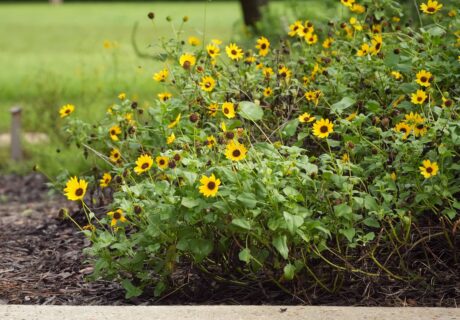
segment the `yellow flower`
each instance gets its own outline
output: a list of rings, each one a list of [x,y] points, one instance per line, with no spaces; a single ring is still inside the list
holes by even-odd
[[[357,51],[357,56],[361,57],[369,54],[371,50],[371,48],[368,43],[364,43],[360,46],[362,47]]]
[[[59,111],[61,119],[62,118],[67,117],[69,115],[75,110],[75,106],[72,104],[65,104],[67,105],[62,106]]]
[[[381,35],[379,34],[376,35],[375,34],[372,40],[371,54],[374,55],[378,54],[379,53],[381,49],[383,44],[383,40]]]
[[[457,14],[457,12],[453,9],[449,11],[448,14],[449,17],[455,17]]]
[[[102,178],[100,180],[100,187],[103,188],[108,187],[112,179],[111,175],[109,174],[111,173],[104,173]]]
[[[310,45],[317,43],[318,40],[318,36],[317,35],[313,33],[308,33],[310,34],[306,34],[304,38],[306,42]]]
[[[200,86],[203,91],[210,92],[215,88],[216,83],[214,79],[210,76],[207,76],[203,77],[200,83]]]
[[[349,20],[350,24],[354,27],[354,29],[358,31],[362,31],[363,29],[362,25],[360,23],[357,19],[356,17],[351,17]]]
[[[392,71],[391,74],[396,80],[400,80],[402,77],[401,73],[397,71]]]
[[[165,169],[168,167],[169,160],[168,159],[166,156],[157,156],[155,160],[159,168],[164,170]]]
[[[413,126],[413,129],[415,137],[422,136],[424,136],[427,132],[428,128],[427,127],[424,123],[425,122],[421,122],[416,124]]]
[[[411,126],[413,126],[418,123],[423,123],[425,120],[420,114],[411,112],[410,113],[405,115],[405,122]]]
[[[220,126],[223,132],[226,132],[227,130],[227,128],[225,122],[222,121]]]
[[[382,33],[382,25],[380,24],[373,24],[372,27],[372,32],[375,33]]]
[[[246,147],[242,144],[239,143],[232,140],[227,144],[225,154],[227,159],[234,161],[239,161],[245,159],[247,151]]]
[[[313,126],[313,133],[316,137],[321,138],[327,138],[333,131],[334,124],[328,119],[320,119],[315,122]]]
[[[442,107],[451,107],[453,105],[453,101],[451,99],[447,99],[443,97],[442,98]]]
[[[104,48],[107,49],[111,49],[113,46],[112,42],[109,40],[104,40],[103,45]]]
[[[123,212],[121,209],[116,209],[118,210],[108,212],[107,214],[110,218],[111,216],[111,227],[115,227],[116,226],[118,222],[125,222],[127,221]]]
[[[249,56],[245,58],[245,63],[247,64],[251,64],[255,62],[256,61],[256,57],[254,56]]]
[[[174,142],[176,138],[175,134],[173,133],[171,133],[171,135],[167,137],[167,141],[166,141],[168,145],[174,143]]]
[[[126,98],[126,93],[122,92],[120,94],[119,92],[118,98],[121,100],[125,100]]]
[[[264,67],[262,70],[262,72],[265,77],[266,78],[270,78],[274,73],[272,68],[270,67]]]
[[[267,97],[271,96],[273,92],[271,88],[269,87],[268,87],[264,89],[263,95],[266,97]]]
[[[305,39],[306,41],[307,36],[313,34],[314,30],[314,27],[312,23],[307,20],[307,21],[304,22],[298,30],[297,35],[300,37]]]
[[[209,105],[208,110],[208,114],[214,117],[215,116],[216,116],[218,108],[218,105],[214,103],[213,103]]]
[[[405,140],[409,135],[411,131],[411,127],[406,123],[404,122],[400,122],[395,126],[394,130],[397,132],[403,133],[403,135],[402,139]]]
[[[427,179],[433,177],[438,174],[439,168],[437,163],[436,162],[432,162],[429,160],[423,160],[422,162],[422,166],[419,167],[420,171],[421,174]]]
[[[164,69],[154,74],[153,79],[158,82],[164,82],[167,78],[169,74],[169,71],[166,69]]]
[[[350,8],[352,8],[352,7],[355,2],[355,0],[341,0],[341,3],[346,6]]]
[[[429,87],[431,85],[430,82],[432,75],[431,73],[425,70],[420,70],[416,75],[416,82],[420,85],[425,87]]]
[[[334,39],[330,37],[326,38],[322,44],[323,48],[327,49],[331,47],[331,46],[334,41]]]
[[[157,95],[159,99],[161,102],[165,102],[169,100],[172,96],[172,94],[167,92],[162,92],[164,93],[160,93]]]
[[[135,172],[139,175],[144,172],[148,171],[152,166],[153,164],[153,160],[151,156],[149,155],[144,154],[140,156],[139,156],[137,160],[136,161],[136,166],[134,169]]]
[[[412,94],[411,97],[411,102],[414,104],[423,104],[427,98],[427,94],[422,90],[417,90],[417,92]]]
[[[188,39],[188,43],[193,46],[198,46],[200,43],[200,39],[194,36],[190,36]]]
[[[315,121],[315,117],[311,115],[308,113],[304,113],[300,115],[299,114],[298,119],[301,123],[305,123]]]
[[[395,172],[393,172],[390,174],[390,178],[394,181],[398,180],[397,179],[397,176]]]
[[[213,174],[209,177],[207,177],[203,175],[201,179],[200,180],[201,185],[199,188],[199,192],[205,196],[206,197],[215,197],[217,194],[219,187],[221,183],[220,179],[216,179],[215,175]]]
[[[232,43],[227,46],[226,47],[226,52],[229,58],[237,61],[243,58],[243,52],[236,44]]]
[[[121,156],[121,154],[119,150],[115,148],[111,150],[110,155],[110,161],[115,162],[113,163],[117,163],[120,160]]]
[[[299,35],[299,31],[302,27],[303,29],[303,25],[301,21],[297,21],[295,22],[289,26],[290,31],[289,31],[288,35],[292,37]]]
[[[350,162],[349,154],[348,153],[344,153],[342,156],[341,160],[343,161],[341,162],[348,163]]]
[[[224,102],[222,106],[222,111],[226,117],[230,119],[235,117],[235,115],[234,104],[230,102]]]
[[[365,12],[366,10],[367,9],[363,6],[359,4],[355,3],[354,3],[351,8],[351,11],[355,13],[361,14]]]
[[[196,63],[196,59],[194,55],[192,54],[187,53],[182,55],[181,56],[179,60],[180,65],[185,69],[187,69],[187,70],[194,66]]]
[[[119,140],[118,135],[122,132],[120,127],[117,125],[113,125],[109,130],[109,134],[111,138],[113,141],[117,141]]]
[[[257,41],[257,43],[256,48],[259,49],[259,55],[262,56],[266,56],[268,53],[270,45],[270,43],[267,38],[263,37],[260,37]]]
[[[222,41],[219,39],[212,39],[211,41],[213,44],[218,46],[218,45],[222,44]]]
[[[83,200],[83,199],[85,195],[88,184],[87,183],[84,179],[79,179],[75,176],[76,177],[71,178],[67,181],[66,186],[64,190],[65,195],[68,199],[69,200],[74,201]]]
[[[215,137],[212,135],[210,136],[208,136],[206,142],[208,148],[211,148],[215,146],[217,142]]]
[[[278,75],[282,78],[287,80],[291,77],[292,73],[288,68],[284,66],[280,66],[278,71]]]
[[[427,14],[433,14],[440,10],[443,6],[442,4],[437,1],[428,0],[428,2],[426,3],[422,3],[420,6],[421,11]]]
[[[316,106],[317,106],[319,102],[319,98],[321,95],[321,91],[319,90],[315,90],[317,91],[307,91],[305,94],[306,99],[309,101],[314,101],[315,105]]]
[[[351,113],[348,117],[347,115],[346,120],[351,122],[352,121],[356,118],[357,114],[357,112],[355,112]]]
[[[169,126],[166,126],[170,129],[175,127],[179,122],[181,118],[181,114],[179,114],[174,121],[167,125]]]
[[[213,44],[210,44],[206,47],[208,55],[212,58],[215,58],[220,55],[220,48],[217,46]]]

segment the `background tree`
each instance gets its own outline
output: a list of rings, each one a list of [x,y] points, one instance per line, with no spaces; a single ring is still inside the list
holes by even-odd
[[[244,22],[247,26],[251,26],[254,27],[256,22],[260,20],[262,15],[261,12],[261,8],[262,6],[266,6],[268,4],[268,0],[240,0],[243,12]]]

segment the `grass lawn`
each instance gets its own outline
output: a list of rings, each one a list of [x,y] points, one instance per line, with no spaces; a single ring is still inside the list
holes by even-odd
[[[27,147],[28,161],[22,164],[9,163],[7,150],[0,149],[0,171],[25,171],[38,161],[52,176],[65,167],[76,172],[82,164],[81,158],[75,156],[74,149],[56,153],[55,149],[59,147],[57,108],[66,103],[76,104],[78,117],[96,120],[110,104],[115,103],[118,92],[125,91],[129,97],[138,99],[141,105],[154,99],[156,91],[155,83],[151,78],[154,71],[161,67],[155,60],[138,58],[131,45],[131,35],[134,23],[139,22],[136,41],[143,52],[151,53],[158,49],[158,38],[172,36],[172,26],[165,18],[170,15],[177,28],[185,14],[190,18],[185,27],[185,35],[204,36],[208,39],[217,38],[227,41],[239,32],[234,23],[242,20],[238,2],[203,2],[193,3],[162,3],[66,4],[59,6],[51,6],[47,4],[0,4],[0,111],[0,133],[8,131],[10,121],[9,110],[12,105],[21,105],[24,111],[23,124],[25,130],[35,132],[47,132],[52,140],[47,146]],[[323,15],[328,5],[318,2],[312,11]],[[106,49],[102,46],[105,40],[117,43],[117,48]],[[146,17],[149,11],[155,12],[156,17],[153,23]]]

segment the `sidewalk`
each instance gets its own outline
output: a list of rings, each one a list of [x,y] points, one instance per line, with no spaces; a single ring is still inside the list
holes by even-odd
[[[141,320],[220,320],[264,320],[273,319],[306,320],[416,320],[460,320],[460,309],[430,308],[374,308],[352,307],[321,307],[311,306],[307,307],[255,306],[136,306],[130,307],[120,306],[35,306],[0,305],[0,320],[100,320],[104,319]]]

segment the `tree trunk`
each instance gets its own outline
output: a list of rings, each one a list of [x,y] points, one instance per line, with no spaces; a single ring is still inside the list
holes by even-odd
[[[241,5],[242,7],[244,19],[244,23],[248,26],[255,26],[255,23],[261,19],[261,12],[260,7],[268,4],[268,0],[240,0]]]
[[[55,5],[61,4],[63,1],[64,0],[49,0],[49,3]]]

